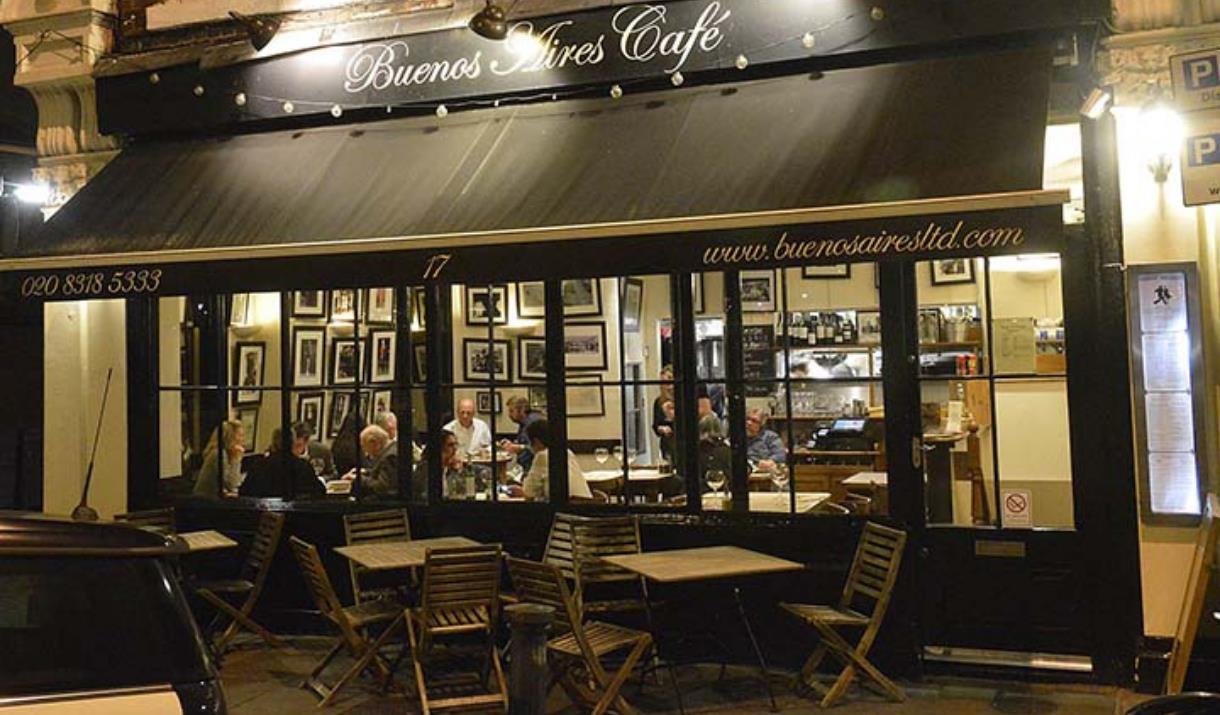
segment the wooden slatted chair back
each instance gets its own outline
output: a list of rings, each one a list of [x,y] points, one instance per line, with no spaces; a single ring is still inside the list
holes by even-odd
[[[554,565],[509,557],[507,563],[510,577],[518,599],[522,602],[549,606],[554,609],[554,619],[552,625],[552,637],[579,628],[583,619],[579,591],[573,592],[558,566]]]
[[[574,559],[580,584],[604,582],[638,580],[639,576],[603,560],[607,556],[641,553],[641,544],[638,515],[627,516],[591,518],[575,523],[573,529]]]
[[[403,509],[359,513],[345,514],[343,518],[346,541],[347,545],[383,541],[407,541],[411,539],[408,512]]]
[[[408,513],[405,509],[346,514],[343,516],[346,545],[354,545],[364,543],[390,541],[409,541],[411,537]],[[349,559],[349,574],[353,595],[357,604],[366,601],[366,592],[361,580],[368,569]]]
[[[114,521],[126,523],[167,536],[172,536],[176,534],[175,513],[172,507],[157,509],[115,514]]]
[[[253,540],[241,572],[241,578],[252,582],[256,590],[260,590],[269,571],[280,540],[285,519],[284,514],[261,510]]]
[[[501,547],[497,544],[447,549],[430,549],[426,552],[421,601],[421,609],[425,615],[439,611],[486,608],[489,618],[493,617],[498,602],[501,573]],[[429,622],[425,616],[424,623]]]
[[[325,569],[315,546],[292,535],[288,540],[300,567],[308,589],[322,615],[335,624],[349,644],[359,642],[359,638],[347,617]]]
[[[864,527],[843,592],[840,608],[852,609],[870,616],[875,622],[883,617],[890,600],[901,562],[907,536],[904,531],[883,526],[873,522],[867,522]]]
[[[588,520],[588,518],[566,513],[555,513],[546,544],[542,561],[558,567],[566,578],[576,580],[576,571],[574,553],[574,531],[575,525]]]

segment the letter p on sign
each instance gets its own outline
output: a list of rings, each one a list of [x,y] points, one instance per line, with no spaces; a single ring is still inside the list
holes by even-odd
[[[1186,85],[1187,89],[1194,90],[1220,86],[1220,69],[1216,55],[1191,60],[1185,63]]]
[[[1220,154],[1217,150],[1220,145],[1220,134],[1213,133],[1189,137],[1188,142],[1188,165],[1192,167],[1220,164]]]

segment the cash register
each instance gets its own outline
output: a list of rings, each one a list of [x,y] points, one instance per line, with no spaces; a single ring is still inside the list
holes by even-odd
[[[866,451],[874,449],[874,442],[866,433],[868,419],[864,417],[854,417],[850,418],[840,418],[819,423],[815,428],[812,448],[821,451]]]

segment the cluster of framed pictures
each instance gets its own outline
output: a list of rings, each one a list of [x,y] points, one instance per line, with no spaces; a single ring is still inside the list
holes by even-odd
[[[569,322],[565,324],[564,341],[565,366],[568,371],[603,371],[608,368],[607,345],[607,328],[604,322]],[[494,381],[506,383],[512,381],[512,343],[508,340],[490,340],[466,337],[463,341],[464,380],[468,382]],[[518,336],[517,341],[517,377],[523,381],[543,380],[547,379],[546,360],[546,341],[544,337]]]
[[[375,384],[393,382],[396,375],[397,335],[394,329],[371,330],[366,338],[336,337],[330,340],[329,361],[326,348],[327,337],[326,328],[319,326],[300,326],[293,329],[293,387],[319,387],[325,385],[354,385],[357,381]]]
[[[777,286],[776,271],[772,269],[742,270],[739,274],[742,308],[746,312],[774,312],[777,305]],[[974,260],[969,258],[930,260],[931,281],[932,285],[975,283]],[[815,280],[836,279],[851,279],[851,264],[802,266],[802,278]],[[694,286],[696,291],[696,313],[702,313],[702,289],[700,276],[696,273]],[[875,286],[879,287],[879,271],[874,263]]]
[[[392,324],[395,319],[395,305],[394,288],[316,290],[310,291],[297,291],[293,293],[292,318],[315,318],[328,319],[333,322],[354,322],[358,313],[364,322],[369,323]]]
[[[341,429],[344,417],[349,413],[357,410],[366,423],[371,423],[378,413],[392,410],[392,391],[388,389],[375,389],[359,392],[359,405],[354,404],[358,393],[343,391],[331,391],[301,392],[296,394],[293,409],[293,419],[308,424],[318,439],[334,438]]]
[[[503,325],[509,323],[509,286],[505,284],[467,285],[465,289],[465,321],[468,326]],[[563,280],[562,286],[565,317],[581,317],[598,316],[602,315],[601,294],[601,281],[597,278]],[[516,313],[520,319],[539,319],[545,317],[545,285],[541,280],[516,283]]]

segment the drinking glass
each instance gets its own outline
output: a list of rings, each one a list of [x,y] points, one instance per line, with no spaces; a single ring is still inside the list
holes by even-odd
[[[725,484],[726,480],[726,475],[724,471],[720,469],[711,469],[706,472],[705,477],[706,482],[715,495],[719,496],[721,490]]]
[[[520,483],[524,470],[524,469],[515,459],[511,461],[509,466],[506,471],[507,475],[512,482]]]
[[[608,460],[610,456],[609,451],[603,447],[597,447],[594,452],[594,459],[600,464],[604,465]]]
[[[629,463],[634,464],[638,453],[637,449],[633,447],[627,449],[627,454]]]
[[[621,464],[623,463],[623,449],[621,445],[615,445],[612,450],[612,453],[615,459]]]

